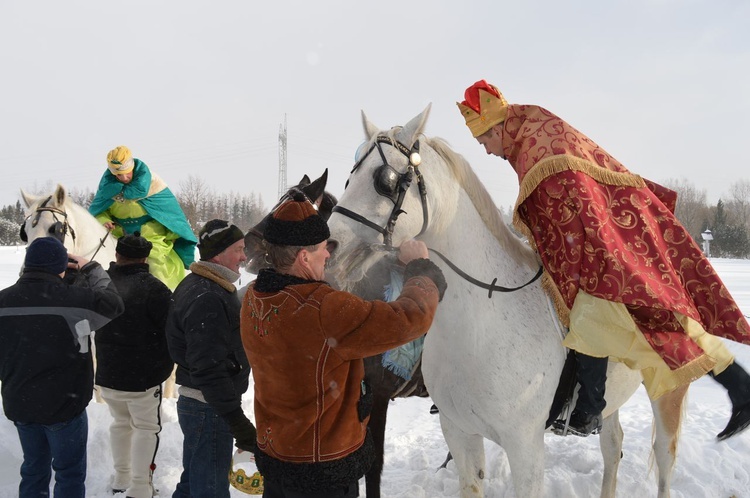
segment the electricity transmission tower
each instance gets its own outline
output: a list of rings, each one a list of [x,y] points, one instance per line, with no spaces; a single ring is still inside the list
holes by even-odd
[[[286,115],[285,113],[284,122],[281,126],[280,124],[279,139],[279,162],[278,185],[278,196],[279,200],[286,192],[287,188],[287,134]]]

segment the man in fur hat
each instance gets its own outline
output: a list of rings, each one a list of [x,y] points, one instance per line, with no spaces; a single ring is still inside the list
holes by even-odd
[[[229,497],[229,478],[233,439],[239,448],[252,451],[255,444],[255,429],[241,408],[241,398],[248,388],[250,368],[240,339],[240,303],[234,283],[240,276],[240,267],[246,259],[244,251],[244,235],[238,227],[218,218],[206,223],[199,233],[198,244],[201,259],[190,266],[191,272],[175,289],[168,319],[167,336],[169,351],[177,366],[176,383],[180,385],[177,406],[179,423],[184,436],[183,451],[183,472],[172,498],[199,496]]]
[[[464,102],[457,104],[471,132],[487,153],[506,159],[519,177],[520,191],[515,207],[514,224],[539,252],[545,271],[545,286],[555,300],[562,321],[570,330],[562,344],[577,351],[579,396],[570,420],[569,431],[582,437],[600,431],[608,356],[642,372],[647,393],[653,400],[708,373],[727,389],[732,405],[732,415],[725,429],[717,436],[721,441],[750,426],[750,376],[736,362],[719,337],[750,345],[750,326],[703,253],[674,215],[676,193],[634,174],[585,135],[554,114],[536,105],[509,105],[497,88],[481,79],[466,90]],[[564,430],[565,421],[557,420],[554,428]]]
[[[403,291],[394,302],[366,301],[350,293],[335,290],[325,282],[325,264],[330,255],[329,229],[312,204],[301,195],[280,205],[268,220],[263,234],[268,246],[268,255],[272,268],[262,270],[244,297],[242,308],[242,339],[253,370],[255,393],[255,418],[258,429],[256,463],[264,479],[264,496],[276,498],[345,498],[359,496],[358,481],[370,467],[374,458],[373,442],[367,427],[373,395],[365,383],[363,358],[376,355],[413,340],[427,332],[446,286],[442,271],[427,258],[427,249],[423,242],[407,241],[400,247],[400,259],[406,265]]]

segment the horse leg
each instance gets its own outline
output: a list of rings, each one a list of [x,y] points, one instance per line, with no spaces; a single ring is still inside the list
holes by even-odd
[[[671,477],[675,460],[684,403],[689,384],[683,386],[651,402],[654,415],[654,436],[653,447],[657,469],[658,479],[658,498],[669,498]]]
[[[381,475],[384,463],[384,443],[387,413],[390,399],[387,393],[379,392],[379,389],[375,389],[372,409],[368,425],[374,443],[375,453],[375,458],[371,467],[365,475],[366,487],[366,498],[380,498],[381,480]]]
[[[604,465],[601,493],[601,498],[614,498],[616,494],[617,474],[622,455],[623,430],[619,421],[619,410],[617,410],[603,420],[602,429],[600,435],[600,447],[603,459],[603,467]]]
[[[540,497],[544,495],[544,431],[525,427],[511,434],[505,434],[502,445],[506,452],[515,490],[515,495],[519,497]]]
[[[456,466],[459,476],[460,498],[480,498],[484,497],[483,486],[483,481],[485,474],[485,464],[484,439],[481,435],[465,433],[441,413],[440,416],[441,428],[445,439]]]

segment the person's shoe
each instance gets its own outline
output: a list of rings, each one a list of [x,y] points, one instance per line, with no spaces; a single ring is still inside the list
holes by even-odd
[[[717,440],[722,441],[745,430],[750,424],[750,376],[737,362],[733,362],[721,373],[715,376],[712,372],[710,375],[726,389],[732,404],[732,413],[729,421],[724,430],[717,435]]]
[[[439,410],[435,404],[433,404],[430,408],[429,412],[431,413],[429,414],[438,414],[439,412]]]
[[[591,414],[575,409],[571,415],[569,423],[566,429],[566,420],[560,418],[553,423],[553,431],[559,435],[570,434],[583,437],[600,433],[602,426],[602,417],[601,413]]]
[[[748,403],[738,408],[733,406],[732,415],[725,429],[717,435],[717,441],[723,441],[743,431],[750,426],[750,403]]]

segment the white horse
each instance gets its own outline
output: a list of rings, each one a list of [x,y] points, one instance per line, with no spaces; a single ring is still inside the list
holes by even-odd
[[[439,252],[470,276],[486,283],[516,287],[532,280],[540,266],[533,251],[510,231],[487,192],[466,161],[439,139],[422,136],[430,106],[404,126],[381,131],[362,116],[367,141],[330,220],[331,237],[340,242],[328,272],[346,289],[364,277],[375,262],[403,241],[417,236],[430,247],[432,259],[443,269],[449,286],[425,340],[422,368],[427,389],[438,407],[443,434],[456,464],[462,497],[482,497],[485,468],[483,437],[492,440],[506,451],[517,497],[541,497],[544,486],[544,430],[565,357],[556,316],[539,280],[513,292],[488,291],[466,280],[435,255]],[[623,436],[617,409],[633,394],[641,380],[640,374],[618,363],[610,362],[606,391],[607,405],[600,440],[604,463],[601,497],[614,497]],[[654,450],[658,476],[658,497],[668,497],[685,388],[652,402],[655,415]]]
[[[26,217],[21,230],[27,244],[39,237],[56,236],[62,240],[68,252],[99,263],[105,269],[109,268],[110,262],[115,261],[116,238],[85,208],[74,202],[67,194],[65,188],[60,184],[51,195],[34,196],[21,190],[21,195],[26,208]],[[174,372],[165,383],[163,397],[175,397]],[[102,402],[97,390],[96,395],[97,401]]]

